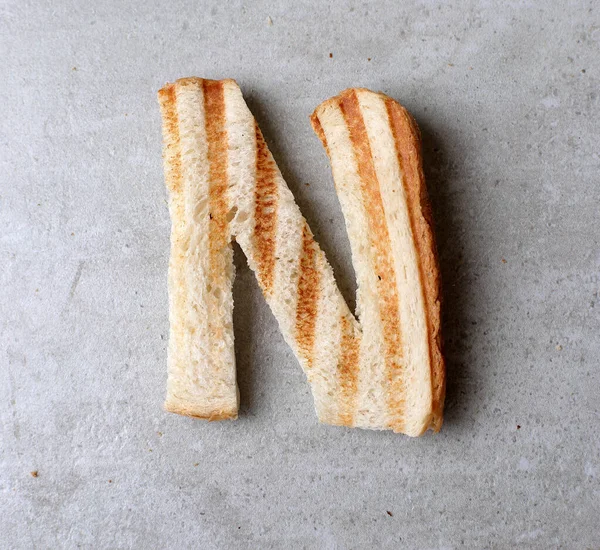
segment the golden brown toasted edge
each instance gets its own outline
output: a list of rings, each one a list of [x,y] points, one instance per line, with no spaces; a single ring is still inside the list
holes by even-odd
[[[317,113],[318,108],[310,116],[310,121],[313,129],[315,133],[320,140],[322,144],[325,149],[328,156],[330,156],[328,147],[325,135]]]
[[[415,120],[406,109],[393,99],[381,94],[385,101],[396,144],[398,157],[404,178],[414,240],[419,260],[419,269],[426,308],[432,384],[432,418],[429,427],[436,432],[440,430],[443,420],[443,410],[445,395],[445,364],[442,351],[441,316],[441,282],[438,255],[435,240],[433,216],[424,176],[421,149],[421,137],[419,128]]]
[[[412,160],[410,173],[412,177],[406,177],[405,186],[415,191],[414,195],[418,198],[418,208],[411,213],[411,221],[414,225],[415,243],[417,251],[426,307],[432,386],[432,414],[429,426],[434,432],[438,432],[442,425],[446,383],[445,378],[445,364],[442,351],[441,318],[441,282],[439,264],[433,229],[434,225],[431,206],[428,195],[423,170],[421,148],[421,135],[417,123],[407,110],[396,101],[385,94],[377,93],[385,102],[388,112],[392,112],[391,126],[396,118],[395,128],[392,127],[398,151],[399,163],[404,155]],[[349,88],[320,104],[309,118],[313,129],[330,156],[329,150],[325,135],[319,119],[319,114],[329,106],[339,106],[344,99],[359,92],[376,93],[364,88]]]
[[[187,405],[180,402],[178,403],[167,401],[164,405],[165,411],[181,415],[199,419],[211,421],[232,420],[236,420],[238,417],[238,413],[237,409],[230,408],[220,409],[209,409],[203,410],[195,405],[193,404]]]
[[[171,87],[184,87],[189,85],[196,86],[202,85],[203,82],[211,83],[215,83],[219,82],[224,85],[231,84],[237,85],[236,81],[230,78],[219,80],[204,79],[199,77],[186,77],[178,79],[172,83],[167,82],[164,87],[159,90],[159,94],[165,90]]]

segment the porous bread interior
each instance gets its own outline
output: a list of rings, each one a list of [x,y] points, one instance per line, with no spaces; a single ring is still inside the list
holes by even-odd
[[[265,297],[277,320],[283,336],[294,352],[305,372],[311,385],[318,418],[323,422],[334,423],[338,413],[335,401],[332,397],[339,391],[335,368],[339,355],[339,318],[341,314],[351,315],[338,290],[332,271],[322,251],[317,246],[316,261],[320,274],[317,324],[314,360],[309,367],[298,348],[296,334],[296,314],[298,295],[299,264],[302,246],[302,232],[306,222],[278,168],[276,168],[275,175],[277,198],[276,265],[272,292],[265,292]],[[238,206],[232,221],[232,231],[246,256],[250,267],[256,272],[257,264],[254,243],[254,192],[256,144],[247,138],[247,132],[253,131],[254,119],[237,87],[226,86],[227,125],[231,151],[229,167],[230,192],[230,203]]]
[[[207,148],[203,97],[200,80],[188,79],[175,85],[175,104],[178,136],[175,145],[181,166],[181,186],[170,186],[169,201],[172,220],[171,252],[169,268],[170,324],[167,394],[165,404],[166,410],[204,418],[236,418],[238,409],[239,395],[235,378],[235,362],[232,319],[233,301],[231,289],[234,275],[230,243],[222,252],[227,258],[227,269],[222,284],[216,284],[211,275],[208,263],[209,206]],[[219,343],[211,350],[208,318],[219,327]],[[172,161],[171,152],[165,151],[165,162]]]
[[[355,425],[363,427],[386,426],[383,338],[377,305],[376,275],[373,266],[372,249],[367,229],[368,222],[361,191],[361,184],[347,127],[341,111],[337,105],[330,102],[317,111],[326,140],[336,190],[343,212],[352,252],[352,262],[357,279],[356,311],[362,331],[362,341],[359,358],[357,409],[355,413]]]

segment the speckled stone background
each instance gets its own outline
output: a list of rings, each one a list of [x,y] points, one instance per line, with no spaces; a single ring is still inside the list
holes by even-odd
[[[600,548],[600,223],[599,131],[600,7],[593,1],[549,2],[266,2],[2,0],[0,10],[0,548],[122,548],[283,549]],[[168,216],[161,164],[160,118],[155,93],[166,81],[188,75],[237,78],[295,196],[332,263],[346,298],[353,303],[355,286],[347,240],[326,157],[306,118],[321,101],[351,85],[386,91],[410,109],[422,127],[426,175],[434,207],[443,275],[448,386],[446,422],[440,435],[418,438],[317,425],[306,377],[283,340],[239,249],[235,320],[242,409],[238,422],[209,424],[164,413],[161,408],[166,384]]]

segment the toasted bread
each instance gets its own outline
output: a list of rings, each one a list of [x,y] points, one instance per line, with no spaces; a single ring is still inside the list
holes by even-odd
[[[441,348],[440,319],[440,282],[430,208],[422,170],[420,135],[415,121],[403,107],[387,96],[364,89],[348,89],[320,105],[311,117],[312,125],[330,157],[334,179],[347,226],[358,283],[357,310],[363,331],[363,340],[370,349],[370,356],[383,356],[383,365],[377,366],[375,375],[384,380],[390,427],[416,436],[429,426],[437,431],[441,427],[445,386],[445,371]],[[430,415],[429,424],[424,420]]]
[[[444,370],[439,341],[439,279],[420,157],[418,131],[410,116],[393,100],[366,90],[348,90],[321,105],[310,118],[330,157],[336,186],[346,221],[358,280],[357,309],[360,324],[351,313],[337,288],[332,270],[294,200],[234,80],[214,81],[190,78],[168,85],[159,92],[165,140],[165,169],[173,227],[169,282],[170,310],[169,371],[166,408],[171,411],[209,419],[236,418],[238,405],[232,331],[232,293],[233,269],[231,241],[234,237],[242,248],[284,336],[302,366],[311,385],[319,420],[325,423],[396,431],[418,436],[429,427],[439,430],[443,404]]]

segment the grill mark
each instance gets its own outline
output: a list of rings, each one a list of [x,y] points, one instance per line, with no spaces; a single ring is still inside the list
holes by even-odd
[[[220,81],[202,80],[205,114],[205,125],[207,144],[207,156],[209,167],[209,260],[208,283],[216,289],[226,288],[228,267],[228,255],[223,252],[229,247],[227,212],[227,164],[228,148],[227,131],[225,125],[225,105],[223,83]],[[210,318],[208,318],[210,346],[213,353],[217,354],[223,338],[223,325]],[[209,292],[208,299],[216,303],[219,299]]]
[[[315,133],[321,142],[326,151],[327,155],[330,156],[327,142],[325,134],[320,121],[316,113],[316,112],[311,115],[310,120],[312,126]]]
[[[177,194],[183,190],[183,177],[181,163],[179,124],[178,116],[176,108],[176,90],[175,86],[171,84],[158,91],[159,99],[162,109],[163,125],[163,129],[166,147],[165,156],[168,162],[168,168],[169,174],[167,181],[170,191]]]
[[[300,355],[304,358],[309,369],[313,366],[318,301],[320,293],[320,282],[321,274],[317,265],[317,246],[307,223],[305,222],[303,227],[302,240],[302,248],[299,265],[299,275],[297,292],[296,323],[295,331],[297,344]]]
[[[340,318],[341,330],[341,357],[338,366],[338,376],[341,389],[340,393],[339,414],[339,424],[352,427],[356,408],[358,385],[358,378],[359,340],[354,333],[352,323],[347,315],[342,314]]]
[[[444,394],[443,371],[443,362],[441,352],[440,329],[439,279],[436,275],[437,270],[430,204],[419,159],[419,133],[415,123],[406,110],[393,100],[386,99],[385,104],[395,144],[397,156],[402,175],[402,182],[407,202],[410,224],[417,256],[419,275],[419,285],[424,304],[428,341],[429,361],[431,373],[433,400],[434,429],[440,429]]]
[[[169,296],[169,315],[172,320],[169,332],[169,362],[176,363],[180,362],[180,354],[186,349],[185,334],[181,329],[185,322],[185,306],[188,302],[188,289],[184,281],[184,271],[185,253],[189,245],[189,239],[182,230],[185,223],[186,215],[183,197],[183,189],[184,183],[182,167],[179,122],[176,103],[177,99],[176,85],[170,84],[161,89],[158,94],[162,112],[165,149],[164,153],[166,182],[169,190],[171,215],[172,220],[171,237],[173,243],[170,254],[169,267],[169,275],[177,281],[174,294]],[[178,261],[174,260],[177,254]]]
[[[405,399],[406,385],[404,379],[403,356],[399,307],[399,299],[393,260],[391,253],[391,243],[386,221],[384,209],[367,132],[360,108],[356,91],[352,90],[348,93],[341,96],[340,107],[348,129],[356,160],[367,217],[371,244],[374,250],[374,268],[377,276],[379,311],[383,331],[385,359],[385,376],[390,388],[388,392],[389,427],[396,431],[402,431],[404,422]]]
[[[257,265],[257,274],[259,282],[263,290],[267,295],[272,293],[275,270],[275,258],[277,223],[278,194],[276,177],[277,173],[277,168],[265,142],[257,123],[255,121],[256,149],[256,173],[254,225],[254,243]]]

